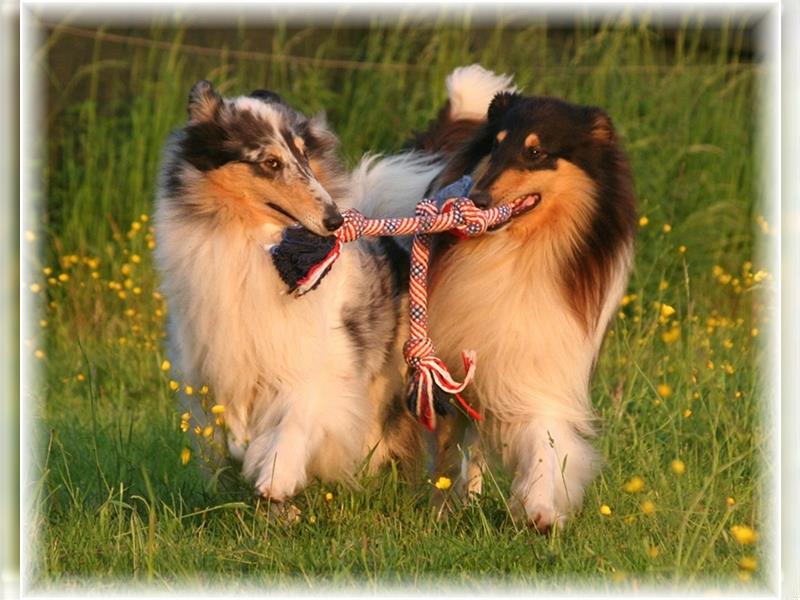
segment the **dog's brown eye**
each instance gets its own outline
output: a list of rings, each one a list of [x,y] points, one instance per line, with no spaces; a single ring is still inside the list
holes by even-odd
[[[529,159],[536,159],[544,156],[547,154],[538,146],[532,146],[526,148],[526,153]]]
[[[268,168],[272,170],[278,170],[283,166],[280,160],[274,157],[270,157],[265,160],[263,164]]]

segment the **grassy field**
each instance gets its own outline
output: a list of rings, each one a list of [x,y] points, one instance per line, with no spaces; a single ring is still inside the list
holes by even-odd
[[[47,32],[35,66],[48,85],[44,211],[27,215],[29,252],[28,300],[42,309],[25,344],[42,376],[27,401],[36,415],[34,479],[28,488],[37,508],[31,524],[31,582],[38,588],[151,584],[163,590],[184,590],[191,582],[223,586],[226,593],[251,586],[468,586],[471,591],[501,585],[577,590],[581,588],[635,590],[657,586],[758,589],[771,579],[763,488],[773,474],[766,458],[771,430],[762,413],[769,389],[758,367],[771,318],[772,277],[756,253],[759,237],[773,234],[758,208],[756,121],[759,67],[748,58],[748,23],[731,20],[715,30],[686,24],[671,32],[654,23],[552,30],[541,24],[523,28],[438,25],[424,30],[407,27],[275,28],[271,30],[192,31],[157,28],[121,33],[158,41],[151,45],[85,38],[82,33],[57,29]],[[641,216],[635,269],[628,292],[610,329],[592,389],[602,428],[597,444],[606,463],[569,528],[547,539],[512,521],[504,505],[508,478],[499,468],[485,497],[440,523],[427,506],[431,482],[407,483],[393,471],[362,480],[362,491],[314,484],[298,499],[302,520],[292,527],[270,518],[245,487],[227,489],[203,483],[194,456],[182,465],[181,452],[187,446],[169,373],[163,370],[165,307],[150,257],[155,241],[149,223],[160,148],[169,130],[183,123],[187,91],[196,79],[210,78],[224,94],[268,86],[303,111],[326,110],[351,165],[364,151],[393,151],[437,112],[444,98],[443,79],[454,67],[478,61],[497,71],[514,72],[523,90],[606,107],[626,144],[635,174]],[[318,59],[317,64],[239,54],[234,51],[303,55]],[[197,53],[193,45],[232,49],[219,55]]]

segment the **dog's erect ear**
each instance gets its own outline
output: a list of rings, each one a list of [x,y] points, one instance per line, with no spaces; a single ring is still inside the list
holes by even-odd
[[[493,97],[488,109],[488,121],[491,123],[495,123],[512,107],[518,103],[524,98],[521,94],[514,92],[500,92]]]
[[[338,139],[328,126],[325,114],[326,113],[322,112],[301,123],[299,127],[299,132],[303,139],[309,152],[314,153],[322,153],[334,150],[338,144]]]
[[[214,116],[222,103],[222,98],[213,88],[212,83],[206,80],[200,80],[192,88],[189,95],[188,112],[190,121],[195,122],[201,122],[211,120]]]
[[[277,93],[269,90],[261,89],[257,89],[250,93],[250,97],[256,98],[265,102],[270,103],[276,103],[286,105],[286,103],[282,97]]]
[[[613,125],[609,116],[602,110],[598,108],[593,108],[591,114],[592,123],[591,136],[595,141],[609,143],[615,141],[615,133]]]

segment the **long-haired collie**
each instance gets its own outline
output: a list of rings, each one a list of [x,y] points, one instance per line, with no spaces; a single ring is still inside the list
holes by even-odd
[[[498,76],[475,65],[456,70],[447,80],[449,99],[436,120],[416,140],[416,148],[439,155],[446,163],[428,189],[430,194],[468,173],[475,182],[470,197],[483,208],[525,197],[533,209],[479,238],[456,242],[443,233],[432,267],[429,313],[431,337],[441,358],[457,373],[462,349],[477,350],[479,368],[467,394],[485,418],[476,424],[456,412],[440,422],[435,439],[435,474],[452,477],[464,494],[480,492],[486,450],[496,451],[513,475],[511,495],[516,509],[540,532],[562,524],[569,513],[581,505],[584,491],[598,469],[598,458],[588,440],[594,433],[594,417],[589,394],[590,380],[607,325],[626,286],[632,259],[635,218],[634,192],[631,173],[608,115],[600,109],[546,97],[526,97],[513,90],[510,77]],[[411,206],[395,207],[395,213],[409,213]]]
[[[375,466],[391,456],[404,459],[415,453],[416,426],[404,407],[404,366],[400,352],[404,322],[402,276],[393,270],[393,263],[404,265],[404,258],[390,242],[347,244],[337,264],[318,289],[299,298],[288,293],[264,247],[279,241],[285,227],[298,224],[323,236],[342,225],[341,208],[349,206],[355,189],[336,156],[337,139],[320,117],[307,118],[287,105],[277,94],[263,90],[232,98],[222,98],[207,81],[200,81],[190,92],[187,124],[169,138],[165,151],[156,207],[157,263],[169,309],[169,351],[183,381],[210,386],[215,402],[224,407],[224,431],[218,427],[216,438],[241,465],[241,472],[262,496],[279,503],[293,496],[313,478],[347,481],[368,456]],[[205,425],[203,412],[196,393],[183,399],[191,406],[191,418]],[[358,185],[369,186],[369,174],[364,174]]]

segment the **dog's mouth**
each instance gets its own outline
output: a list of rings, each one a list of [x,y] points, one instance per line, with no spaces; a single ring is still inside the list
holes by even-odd
[[[541,195],[537,193],[529,193],[518,197],[512,202],[513,214],[516,217],[531,211],[541,202]]]
[[[299,224],[299,220],[293,215],[276,204],[271,202],[267,202],[266,205],[270,208],[276,212],[289,219],[293,224]]]
[[[535,209],[541,203],[541,195],[537,193],[527,193],[518,197],[511,202],[512,210],[512,218],[489,229],[491,231],[496,231],[501,229],[510,224],[514,219]]]

